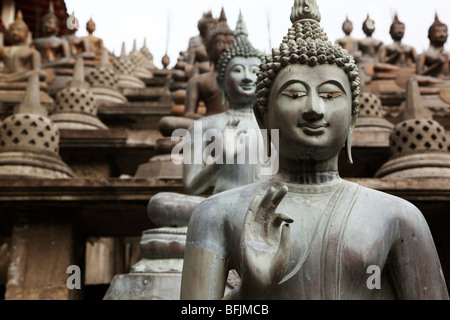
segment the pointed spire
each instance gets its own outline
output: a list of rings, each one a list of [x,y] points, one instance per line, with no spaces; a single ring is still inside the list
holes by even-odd
[[[234,34],[236,38],[237,37],[242,36],[248,37],[248,33],[247,28],[245,22],[243,18],[242,12],[240,11]]]
[[[55,10],[54,12],[54,6],[53,1],[50,1],[49,6],[49,10],[48,12],[52,14],[54,14]]]
[[[404,120],[417,119],[426,119],[433,120],[431,112],[423,106],[422,101],[419,85],[417,81],[413,76],[407,81],[407,94],[406,105],[403,116]]]
[[[44,116],[48,115],[47,109],[41,105],[40,93],[39,80],[39,76],[37,72],[34,72],[29,76],[25,96],[23,102],[14,108],[14,114],[26,113],[29,114],[36,114]]]
[[[147,46],[147,41],[145,37],[144,40],[142,49],[148,49]]]
[[[321,16],[318,5],[317,6],[316,0],[295,0],[292,10],[291,17],[291,21],[293,24],[301,20],[308,19],[316,20],[317,22],[321,22]]]
[[[23,21],[23,14],[21,10],[19,9],[17,12],[16,17],[16,21],[20,21],[19,20]]]
[[[70,87],[77,88],[81,88],[85,89],[90,88],[88,84],[85,80],[84,61],[82,57],[78,57],[75,64],[74,69],[73,75],[72,79],[68,85]]]
[[[135,38],[133,41],[133,47],[132,51],[133,53],[137,52],[137,43]]]
[[[124,58],[125,57],[127,56],[126,51],[126,46],[124,41],[122,44],[121,53],[120,57]]]
[[[219,22],[223,22],[221,21],[227,22],[227,18],[225,12],[224,7],[222,7],[219,19]]]

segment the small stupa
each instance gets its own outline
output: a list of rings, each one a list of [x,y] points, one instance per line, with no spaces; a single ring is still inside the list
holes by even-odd
[[[65,179],[74,177],[72,170],[62,161],[59,155],[59,132],[58,128],[47,116],[47,109],[40,104],[39,85],[39,77],[36,72],[29,77],[26,94],[23,102],[14,108],[13,114],[4,120],[0,128],[0,178],[31,178],[54,179]]]
[[[91,89],[95,96],[98,102],[98,106],[103,105],[111,105],[124,104],[127,102],[127,98],[119,91],[118,84],[118,77],[114,70],[114,69],[109,60],[109,54],[106,48],[104,47],[100,63],[90,74],[86,76],[86,80],[91,87]]]
[[[154,57],[150,50],[148,48],[146,39],[144,39],[143,47],[140,49],[140,53],[144,56],[146,60],[145,65],[147,68],[151,70],[156,69],[156,67],[154,64]]]
[[[365,92],[360,95],[359,99],[360,103],[359,108],[359,116],[356,123],[355,131],[363,131],[382,132],[386,133],[388,137],[394,128],[394,124],[384,118],[383,114],[384,114],[382,103],[380,98],[376,94],[369,92]]]
[[[95,95],[90,89],[89,84],[85,81],[84,68],[84,60],[81,56],[77,58],[73,79],[67,86],[67,87],[58,92],[55,99],[56,105],[55,112],[49,118],[57,125],[59,129],[70,129],[91,130],[108,129],[97,116],[97,108]]]
[[[136,68],[134,74],[136,76],[140,79],[144,81],[149,80],[153,78],[153,74],[150,70],[152,66],[148,63],[147,59],[137,48],[136,40],[134,40],[133,44],[133,48],[131,52],[130,51],[129,56],[132,62],[135,66]]]
[[[117,85],[119,89],[140,89],[145,88],[145,83],[137,77],[135,73],[136,67],[126,53],[125,47],[125,43],[122,44],[122,49],[120,57],[114,60],[112,64],[117,75],[118,81]]]
[[[390,137],[390,148],[391,158],[377,171],[375,178],[392,179],[401,178],[405,179],[412,178],[435,178],[450,177],[450,153],[448,150],[448,144],[444,127],[433,119],[432,113],[427,109],[422,106],[419,85],[414,77],[408,80],[406,108],[404,112],[404,120],[396,125]]]

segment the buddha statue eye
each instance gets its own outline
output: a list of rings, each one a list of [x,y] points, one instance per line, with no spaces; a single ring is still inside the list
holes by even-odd
[[[344,94],[340,92],[325,92],[323,93],[319,93],[319,96],[326,99],[330,99],[329,100],[343,96]]]
[[[285,96],[289,97],[293,99],[297,99],[306,96],[307,94],[306,92],[290,90],[284,90],[281,94]]]

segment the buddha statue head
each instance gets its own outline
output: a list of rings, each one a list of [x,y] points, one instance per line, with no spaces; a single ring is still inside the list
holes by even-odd
[[[439,19],[438,14],[436,13],[434,22],[430,27],[428,33],[428,37],[432,46],[442,46],[447,42],[448,36],[448,28],[446,24],[442,23]]]
[[[10,40],[12,45],[26,45],[27,42],[29,29],[26,23],[24,22],[23,17],[21,10],[20,9],[17,13],[15,20],[10,26],[9,28],[9,32]]]
[[[363,27],[362,28],[364,33],[367,37],[371,37],[375,31],[375,21],[370,18],[369,14],[368,14],[366,19],[363,23]]]
[[[95,32],[96,28],[96,24],[92,19],[91,17],[86,24],[86,28],[87,32],[91,35]]]
[[[228,27],[227,18],[223,7],[221,12],[220,17],[217,22],[210,31],[207,36],[206,41],[206,48],[211,62],[216,65],[223,51],[229,48],[232,43],[234,39],[234,35],[232,30]]]
[[[45,38],[46,37],[55,36],[58,34],[59,30],[59,24],[58,17],[55,15],[54,10],[53,2],[51,1],[49,6],[49,10],[47,14],[42,17],[42,32]]]
[[[240,14],[238,20],[234,34],[235,39],[231,47],[223,52],[217,64],[217,82],[222,92],[224,98],[227,97],[230,103],[230,108],[237,104],[245,104],[243,105],[253,104],[256,100],[255,91],[256,87],[255,83],[257,78],[256,74],[263,59],[263,55],[261,51],[255,49],[248,39],[248,32],[242,14]]]
[[[211,11],[207,11],[209,12],[204,13],[202,17],[198,22],[198,29],[200,33],[200,35],[204,40],[207,36],[208,32],[210,29],[214,24],[214,19]]]
[[[320,15],[316,2],[307,0],[296,0],[292,11],[291,20],[293,24],[279,47],[272,50],[272,54],[267,55],[260,67],[257,83],[257,100],[254,107],[255,115],[262,129],[280,129],[280,152],[293,159],[303,159],[310,156],[314,160],[327,160],[337,155],[345,144],[346,146],[348,161],[352,163],[351,142],[358,112],[360,89],[360,81],[358,69],[354,59],[339,45],[331,43],[320,24]]]
[[[342,27],[342,29],[343,31],[346,36],[350,36],[353,31],[353,25],[352,21],[349,20],[347,16],[346,19],[343,24]]]
[[[403,39],[405,32],[405,24],[399,20],[398,15],[399,14],[395,14],[393,23],[391,25],[390,30],[390,34],[393,40],[396,41],[400,41]]]

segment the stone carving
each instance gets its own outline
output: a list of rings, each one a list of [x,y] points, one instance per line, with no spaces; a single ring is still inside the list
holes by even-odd
[[[103,49],[103,53],[102,58],[100,62],[97,66],[91,73],[86,76],[86,80],[91,87],[91,89],[95,96],[97,100],[98,106],[102,105],[115,104],[123,104],[127,102],[127,98],[118,90],[118,77],[114,69],[109,60],[109,54],[107,49]]]
[[[96,62],[98,63],[101,59],[102,53],[103,55],[104,44],[102,39],[95,36],[94,37],[94,33],[96,29],[96,25],[94,21],[93,21],[91,17],[90,19],[86,24],[86,29],[88,33],[89,34],[85,37],[89,42],[90,50],[94,52],[96,55]]]
[[[85,37],[78,37],[76,34],[79,28],[79,21],[75,16],[73,12],[69,18],[69,22],[65,25],[71,26],[67,28],[67,35],[65,36],[69,43],[70,51],[72,57],[76,58],[79,56],[83,57],[84,65],[90,69],[95,67],[96,63],[95,61],[96,55],[90,48],[90,44],[89,40]]]
[[[85,79],[84,70],[84,62],[82,57],[78,57],[75,66],[73,79],[67,86],[67,87],[58,92],[55,98],[56,108],[55,106],[55,111],[49,118],[57,125],[59,129],[98,130],[101,129],[103,130],[108,128],[97,118],[97,107],[95,97]]]
[[[448,151],[448,143],[445,132],[445,128],[433,119],[432,113],[423,107],[421,100],[420,90],[416,79],[413,76],[408,83],[408,93],[405,112],[404,113],[404,120],[396,125],[390,137],[390,148],[391,158],[376,172],[376,177],[385,179],[406,178],[450,177],[450,154]]]
[[[367,37],[359,41],[358,50],[359,52],[357,56],[358,61],[373,62],[378,62],[380,49],[383,45],[383,42],[372,37],[375,30],[375,21],[371,19],[368,14],[367,17],[363,24],[363,31],[366,36]]]
[[[131,52],[129,53],[129,57],[131,61],[135,66],[135,70],[134,72],[135,76],[144,81],[148,80],[153,78],[153,74],[150,70],[155,67],[154,66],[151,62],[150,64],[148,60],[137,48],[136,40],[134,40],[133,44],[133,48]]]
[[[223,112],[226,108],[223,104],[221,97],[220,91],[215,80],[217,74],[215,70],[215,67],[223,51],[229,48],[234,39],[234,35],[228,25],[224,9],[222,9],[220,17],[217,23],[208,34],[206,41],[206,47],[210,61],[214,66],[214,71],[204,73],[190,79],[187,84],[184,115],[188,118],[197,119],[201,117],[198,113],[198,108],[201,101],[205,104],[207,116],[217,114]]]
[[[431,76],[435,78],[449,80],[450,78],[449,60],[450,54],[443,48],[448,38],[448,28],[446,24],[442,23],[436,12],[435,20],[429,29],[428,36],[430,43],[429,49],[419,56],[417,64],[417,75]]]
[[[215,195],[202,202],[193,214],[189,222],[183,268],[181,299],[396,299],[448,299],[448,293],[436,249],[428,226],[421,212],[405,200],[343,180],[339,177],[338,160],[341,149],[346,145],[346,154],[351,162],[351,143],[359,105],[359,77],[355,61],[340,46],[331,44],[318,21],[308,18],[319,14],[292,15],[292,26],[279,48],[274,50],[262,63],[257,83],[257,101],[254,110],[261,128],[280,130],[279,153],[280,172],[271,179],[248,185]],[[241,276],[241,284],[224,297],[226,275],[232,264]],[[381,290],[372,290],[367,280],[372,267],[380,269]],[[316,1],[296,1],[292,12],[303,12],[296,7],[302,5],[312,10],[317,6],[306,6]]]
[[[342,29],[345,35],[344,37],[337,40],[336,39],[336,43],[340,45],[342,47],[349,52],[349,54],[353,56],[356,54],[358,47],[358,41],[357,39],[352,37],[351,34],[353,31],[353,23],[347,17],[342,26]]]
[[[59,132],[58,128],[47,116],[47,112],[46,108],[40,105],[38,73],[35,73],[30,76],[24,101],[14,109],[13,115],[6,118],[3,122],[0,128],[0,176],[4,178],[70,178],[74,176],[72,171],[61,159],[58,154],[59,150]]]
[[[145,83],[137,77],[135,72],[137,68],[130,58],[126,53],[125,47],[125,43],[122,44],[122,49],[120,57],[119,57],[113,61],[112,65],[116,74],[118,78],[118,82],[117,85],[119,89],[141,89],[145,88]]]

